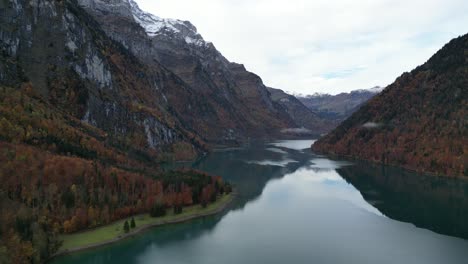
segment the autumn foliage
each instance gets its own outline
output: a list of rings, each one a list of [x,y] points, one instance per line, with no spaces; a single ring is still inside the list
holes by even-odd
[[[60,245],[56,235],[60,233],[71,233],[88,228],[102,225],[137,214],[148,212],[157,205],[167,208],[180,207],[200,203],[205,204],[214,201],[219,193],[224,192],[224,184],[221,178],[210,176],[202,172],[190,170],[179,170],[150,177],[127,171],[91,160],[86,160],[81,158],[60,156],[39,150],[30,146],[0,142],[0,180],[2,184],[0,195],[1,211],[1,232],[4,238],[0,244],[9,249],[13,246],[27,248],[32,246],[31,255],[24,255],[16,263],[28,262],[34,258],[41,259],[53,253]],[[36,251],[34,242],[35,231],[46,234],[47,241],[42,241],[48,248],[43,252]]]
[[[220,177],[215,177],[199,171],[183,170],[164,172],[157,164],[158,153],[148,154],[144,160],[131,154],[125,143],[118,143],[109,139],[106,133],[68,115],[34,95],[29,85],[25,84],[21,89],[0,87],[0,194],[0,262],[23,263],[42,263],[60,248],[59,233],[71,233],[105,224],[141,213],[148,213],[158,205],[163,211],[174,208],[181,213],[184,206],[213,202],[219,194],[226,191],[225,184]],[[174,147],[183,159],[194,155],[191,146],[180,144]]]
[[[314,144],[313,149],[317,151],[359,158],[386,164],[399,166],[422,173],[430,173],[449,176],[468,176],[468,128],[467,124],[468,108],[468,34],[453,40],[431,58],[428,62],[409,73],[405,73],[379,95],[375,97],[332,132]]]

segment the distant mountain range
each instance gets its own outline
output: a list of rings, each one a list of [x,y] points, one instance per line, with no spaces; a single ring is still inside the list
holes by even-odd
[[[348,156],[407,168],[415,171],[453,176],[468,176],[468,34],[452,40],[422,65],[410,72],[404,73],[392,84],[379,94],[371,99],[333,131],[315,143],[313,149],[320,152]]]
[[[283,108],[293,120],[297,126],[296,128],[290,128],[282,130],[284,135],[319,136],[329,131],[335,127],[335,123],[320,115],[320,113],[306,107],[299,99],[292,95],[285,93],[282,89],[268,88],[272,100]]]
[[[296,95],[297,99],[301,102],[308,108],[315,113],[321,118],[330,122],[336,126],[351,115],[353,113],[358,110],[361,105],[383,90],[382,87],[377,86],[369,89],[365,89],[355,90],[348,93],[342,93],[335,95],[317,93],[312,95]]]

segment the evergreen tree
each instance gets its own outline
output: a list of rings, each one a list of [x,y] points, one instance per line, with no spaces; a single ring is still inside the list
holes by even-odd
[[[124,229],[125,233],[128,233],[130,229],[128,221],[126,220],[124,224]]]
[[[182,212],[182,205],[174,205],[174,214],[181,214]]]
[[[132,229],[136,227],[135,221],[133,216],[131,219],[130,226]]]
[[[150,212],[150,216],[153,217],[161,217],[165,215],[166,215],[166,209],[164,205],[159,203],[157,203],[151,208]]]

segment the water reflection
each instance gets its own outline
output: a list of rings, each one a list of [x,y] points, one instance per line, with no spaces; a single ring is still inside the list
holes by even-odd
[[[334,161],[312,153],[307,149],[313,141],[283,141],[277,143],[214,153],[190,166],[216,174],[221,175],[235,185],[239,194],[232,208],[220,215],[200,219],[181,224],[155,228],[140,236],[111,246],[57,259],[55,263],[198,263],[202,264],[219,263],[334,263],[465,263],[468,256],[468,241],[437,234],[405,222],[443,233],[461,236],[467,231],[462,219],[466,219],[468,195],[466,184],[462,182],[414,176],[366,164],[353,164],[348,162]]]
[[[413,223],[419,227],[430,229],[436,232],[453,236],[468,238],[468,180],[452,179],[430,176],[418,175],[396,168],[381,166],[361,162],[351,167],[344,167],[337,170],[340,175],[355,186],[367,201],[387,216],[395,220]]]
[[[171,246],[180,243],[185,243],[188,241],[195,241],[199,238],[210,234],[214,228],[224,215],[217,215],[198,219],[184,223],[164,226],[163,228],[157,227],[141,235],[111,245],[85,251],[80,253],[72,254],[55,259],[53,263],[138,263],[137,259],[139,255],[143,255],[149,250],[162,247]]]
[[[234,184],[238,192],[238,199],[236,199],[235,208],[242,208],[245,204],[258,198],[262,193],[268,181],[280,178],[295,171],[300,168],[311,164],[311,153],[302,151],[305,147],[309,146],[313,141],[302,141],[302,145],[294,141],[290,146],[284,141],[279,142],[277,146],[273,147],[262,145],[229,151],[219,152],[209,155],[203,159],[192,165],[192,167],[217,175],[222,175],[223,178]],[[288,148],[293,146],[294,149]]]

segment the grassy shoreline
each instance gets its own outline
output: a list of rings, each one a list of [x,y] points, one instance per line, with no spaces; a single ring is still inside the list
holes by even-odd
[[[216,214],[224,210],[232,201],[235,195],[234,192],[219,198],[215,203],[209,204],[206,208],[202,208],[201,205],[195,205],[183,208],[183,213],[176,215],[173,214],[172,210],[168,210],[167,216],[154,218],[149,216],[149,214],[145,214],[134,216],[137,228],[131,229],[129,233],[125,233],[123,229],[123,225],[126,220],[130,221],[131,218],[123,219],[107,225],[89,230],[73,234],[62,235],[63,244],[61,248],[53,257],[98,247],[114,243],[127,238],[132,237],[143,231],[153,227],[158,226],[183,222],[191,220],[195,218]]]

